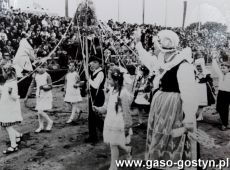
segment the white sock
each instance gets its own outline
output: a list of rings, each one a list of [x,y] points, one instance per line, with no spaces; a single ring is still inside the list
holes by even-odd
[[[40,114],[49,124],[53,122],[48,115],[48,114],[42,111]]]
[[[44,121],[42,116],[40,112],[39,111],[38,116],[39,128],[37,129],[43,129],[44,127]]]
[[[110,145],[111,151],[111,160],[110,169],[113,170],[117,170],[116,162],[115,161],[119,159],[119,151],[118,146],[114,145]]]
[[[8,127],[6,127],[6,129],[8,133],[10,139],[11,145],[11,147],[16,147],[17,146],[16,141],[16,135],[14,130],[12,126]]]

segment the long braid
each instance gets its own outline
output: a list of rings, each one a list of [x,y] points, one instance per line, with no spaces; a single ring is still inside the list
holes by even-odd
[[[117,101],[115,105],[115,109],[117,113],[118,111],[119,105],[121,108],[122,104],[120,96],[123,86],[123,83],[124,79],[123,75],[120,71],[119,69],[115,68],[111,71],[111,76],[114,81],[117,81],[118,89],[118,94]]]

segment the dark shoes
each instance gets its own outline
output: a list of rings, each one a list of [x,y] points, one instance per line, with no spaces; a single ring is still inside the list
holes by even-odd
[[[95,144],[98,143],[98,139],[96,138],[89,137],[85,139],[84,142],[87,143]]]
[[[21,142],[23,137],[23,134],[20,134],[20,136],[16,137],[16,144],[18,144],[18,146]]]
[[[78,114],[77,120],[79,120],[80,119],[83,112],[81,109]]]
[[[8,154],[14,153],[18,151],[18,146],[14,147],[10,146],[12,147],[8,147],[6,151],[5,149],[3,152],[3,154],[9,155]]]
[[[222,130],[220,131],[225,131],[230,129],[230,125],[224,126],[223,124],[220,129]]]

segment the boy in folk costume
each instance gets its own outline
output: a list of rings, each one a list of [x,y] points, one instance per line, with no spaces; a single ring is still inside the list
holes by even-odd
[[[219,66],[216,60],[216,59],[218,56],[217,54],[213,53],[213,59],[212,64],[213,62],[213,67],[218,76],[219,80],[218,89],[217,101],[216,108],[217,112],[219,112],[222,123],[221,130],[224,131],[228,129],[230,129],[229,120],[229,115],[230,97],[230,64],[226,62],[221,63],[220,68]]]
[[[176,50],[179,44],[179,38],[177,34],[169,30],[161,30],[154,39],[154,52],[156,56],[153,56],[144,50],[140,41],[140,32],[136,32],[136,48],[139,54],[139,57],[142,62],[151,72],[155,71],[156,75],[153,82],[154,88],[158,88],[158,90],[154,95],[152,99],[149,115],[147,132],[146,151],[146,160],[169,160],[176,162],[179,160],[192,160],[196,159],[196,142],[189,139],[186,135],[186,133],[175,134],[176,130],[183,127],[187,131],[194,131],[196,127],[196,119],[195,115],[198,108],[195,77],[194,73],[194,69],[191,63],[191,49],[185,49],[181,51]]]
[[[103,131],[103,126],[104,122],[102,118],[92,109],[92,105],[99,107],[103,106],[105,99],[104,90],[103,92],[105,82],[105,78],[106,78],[101,66],[100,65],[102,61],[101,59],[95,56],[91,56],[89,59],[90,70],[91,72],[90,77],[87,77],[87,80],[89,80],[89,106],[88,125],[89,131],[89,136],[85,141],[85,142],[90,143],[96,143],[98,140],[97,131],[97,127],[102,133]]]

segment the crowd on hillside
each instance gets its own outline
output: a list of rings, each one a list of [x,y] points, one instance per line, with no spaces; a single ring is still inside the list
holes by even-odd
[[[154,49],[152,38],[160,31],[166,29],[172,30],[177,33],[180,38],[180,48],[191,47],[194,54],[201,55],[205,58],[206,63],[210,62],[210,55],[212,50],[215,49],[221,52],[222,56],[224,60],[228,60],[229,52],[229,42],[228,42],[230,35],[227,31],[227,27],[221,24],[209,22],[199,27],[199,23],[195,23],[185,29],[179,28],[164,27],[164,26],[149,25],[147,24],[139,26],[142,30],[142,34],[141,41],[144,47],[147,51],[152,52]],[[124,46],[124,42],[130,46],[134,51],[134,45],[133,41],[134,39],[133,34],[138,25],[136,24],[127,24],[126,22],[120,23],[109,20],[108,23],[109,27],[113,30],[115,35],[120,39],[120,44],[122,48],[118,46],[117,50],[124,50],[120,53],[122,54],[126,53],[128,57],[130,51]],[[113,53],[115,53],[114,50],[109,50]],[[116,48],[116,43],[114,43],[114,44]]]
[[[102,45],[105,58],[108,61],[116,61],[117,56],[121,57],[123,62],[126,64],[132,64],[137,63],[136,57],[131,50],[135,50],[134,38],[133,34],[138,25],[142,30],[142,34],[141,41],[145,49],[150,52],[154,50],[152,38],[160,31],[166,28],[172,30],[178,34],[181,40],[180,43],[180,47],[183,48],[188,46],[191,47],[193,52],[203,56],[206,62],[210,62],[209,58],[210,52],[214,47],[220,50],[223,57],[228,58],[229,53],[228,46],[228,38],[230,37],[226,30],[226,27],[215,23],[208,23],[199,27],[198,24],[193,24],[185,29],[179,28],[173,28],[146,24],[142,25],[113,22],[113,20],[109,20],[105,25],[101,31],[103,36],[103,41]],[[5,13],[0,13],[0,55],[7,59],[12,59],[15,55],[19,46],[19,43],[22,38],[31,37],[33,41],[33,47],[36,51],[37,57],[45,57],[52,51],[63,36],[72,19],[69,18],[36,14],[23,12],[20,10],[11,10]],[[81,58],[79,50],[80,45],[77,39],[77,27],[72,25],[64,38],[64,40],[52,56],[57,60],[53,60],[50,67],[51,70],[53,65],[57,66],[53,68],[66,68],[69,59]]]
[[[19,10],[13,10],[6,13],[1,13],[0,18],[0,51],[3,56],[7,58],[12,59],[15,55],[19,46],[20,40],[23,38],[31,37],[33,41],[33,47],[36,51],[38,57],[44,57],[48,55],[54,48],[60,40],[65,32],[70,22],[70,18],[59,17],[55,17],[44,15],[38,15],[31,13],[26,13]],[[54,57],[60,58],[61,61],[57,63],[62,67],[66,67],[67,62],[63,63],[63,59],[70,57],[75,57],[75,51],[77,50],[73,51],[75,45],[74,36],[74,31],[72,26],[66,35],[64,43],[55,51]]]
[[[66,124],[71,124],[76,117],[78,121],[82,112],[79,107],[78,103],[83,101],[82,96],[83,85],[87,84],[88,104],[88,136],[83,142],[95,144],[100,141],[99,130],[103,135],[103,141],[110,145],[111,157],[110,170],[117,170],[116,162],[119,158],[119,150],[123,149],[127,155],[126,159],[131,160],[133,151],[132,142],[133,127],[146,129],[146,135],[145,160],[169,160],[173,163],[183,160],[197,160],[197,142],[208,148],[218,147],[210,137],[203,131],[197,130],[196,121],[203,120],[204,109],[216,103],[216,109],[220,116],[221,122],[220,130],[225,131],[230,130],[230,125],[228,121],[229,115],[230,95],[230,63],[225,61],[229,60],[228,49],[228,34],[225,26],[215,23],[207,23],[203,25],[191,25],[185,29],[179,28],[171,28],[153,25],[140,25],[114,22],[110,20],[106,24],[99,22],[97,26],[78,27],[74,24],[69,27],[71,18],[55,17],[25,13],[18,10],[12,10],[0,16],[0,40],[1,60],[13,60],[14,65],[6,63],[3,68],[0,61],[1,71],[5,81],[1,87],[0,110],[5,111],[0,113],[0,126],[4,127],[10,137],[10,146],[2,153],[10,154],[18,151],[23,135],[13,127],[23,121],[18,90],[26,89],[24,101],[26,107],[30,96],[36,84],[36,106],[38,126],[34,133],[50,132],[56,130],[52,115],[48,115],[46,111],[53,108],[53,97],[52,90],[54,82],[48,69],[61,68],[68,68],[68,72],[65,72],[64,96],[63,100],[71,105],[71,114]],[[219,84],[217,97],[213,84],[212,75],[205,67],[210,58],[218,77]],[[33,52],[33,59],[44,58],[58,46],[51,57],[53,63],[40,61],[34,63],[35,73],[32,66],[29,50]],[[28,89],[20,85],[21,76],[27,77],[32,72],[32,80]],[[76,64],[75,60],[81,60],[80,56],[87,58],[81,62],[87,62],[80,70]],[[132,111],[139,115],[137,124],[133,124]],[[134,66],[134,76],[132,76],[127,66]],[[143,121],[143,114],[148,114],[148,122]],[[84,70],[86,74],[84,80],[80,77]],[[92,29],[96,27],[100,28],[92,34]],[[109,66],[105,73],[105,62]],[[86,57],[89,52],[90,58]],[[60,40],[64,41],[59,45]],[[25,51],[28,46],[29,51]]]

